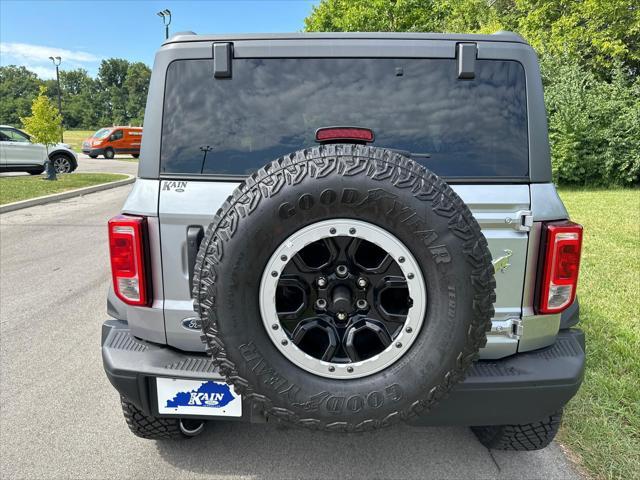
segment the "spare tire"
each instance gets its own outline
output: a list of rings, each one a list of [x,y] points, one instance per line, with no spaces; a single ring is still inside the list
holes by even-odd
[[[460,381],[486,341],[495,299],[493,269],[487,242],[467,206],[444,181],[409,158],[388,149],[340,144],[319,146],[287,155],[260,169],[239,185],[215,216],[204,237],[197,258],[194,279],[195,310],[202,320],[203,340],[214,364],[251,408],[261,408],[266,415],[316,429],[355,431],[384,427],[431,409]]]

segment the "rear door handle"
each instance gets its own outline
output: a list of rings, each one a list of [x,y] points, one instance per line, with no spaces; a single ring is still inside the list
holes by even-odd
[[[187,229],[187,258],[188,262],[189,284],[189,288],[191,292],[195,265],[199,248],[205,232],[201,226],[189,226]]]

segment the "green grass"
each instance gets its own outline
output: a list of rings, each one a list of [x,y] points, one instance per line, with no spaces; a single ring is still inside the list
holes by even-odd
[[[73,174],[59,175],[57,181],[49,181],[40,176],[27,177],[23,176],[3,177],[0,178],[0,205],[18,201],[84,187],[125,179],[127,176],[122,174],[84,173],[71,173]]]
[[[64,143],[70,144],[74,151],[80,152],[82,147],[82,141],[87,138],[91,136],[97,130],[66,130],[63,135]]]
[[[569,212],[571,219],[584,225],[584,241],[578,293],[580,300],[580,328],[585,330],[587,342],[587,365],[584,383],[576,397],[567,406],[560,440],[576,454],[583,466],[597,478],[640,479],[640,190],[561,190],[560,194]]]

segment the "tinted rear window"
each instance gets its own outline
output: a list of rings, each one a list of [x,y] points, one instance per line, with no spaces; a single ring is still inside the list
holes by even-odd
[[[331,126],[357,126],[371,128],[376,134],[374,145],[416,153],[414,159],[445,178],[500,177],[522,178],[528,176],[528,154],[525,76],[521,64],[511,61],[477,60],[475,80],[458,80],[456,61],[452,59],[310,58],[304,59],[274,58],[270,59],[234,59],[232,79],[214,79],[212,60],[183,60],[173,62],[167,70],[161,154],[161,173],[247,175],[277,157],[315,144],[314,137],[317,128]]]

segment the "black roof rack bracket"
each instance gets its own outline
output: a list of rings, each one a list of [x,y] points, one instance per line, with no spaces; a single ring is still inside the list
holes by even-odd
[[[216,78],[231,78],[232,74],[232,56],[233,44],[228,42],[213,44],[214,76]]]
[[[475,63],[477,55],[477,47],[475,43],[459,43],[457,46],[458,72],[458,79],[471,79],[475,78]]]

